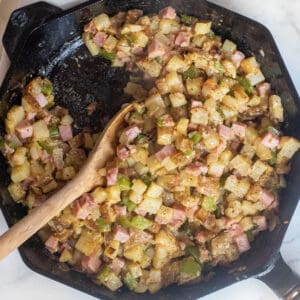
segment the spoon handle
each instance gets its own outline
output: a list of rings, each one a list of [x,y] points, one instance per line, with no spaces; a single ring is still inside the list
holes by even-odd
[[[67,206],[78,197],[89,189],[86,183],[83,179],[82,173],[79,173],[77,177],[76,177],[61,189],[49,198],[40,206],[35,208],[26,216],[13,226],[0,237],[0,260],[7,256],[10,253],[17,248],[51,220],[56,216]]]

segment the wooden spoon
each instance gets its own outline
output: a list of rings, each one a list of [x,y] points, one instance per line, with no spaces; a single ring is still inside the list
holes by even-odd
[[[89,191],[95,186],[100,184],[101,178],[97,173],[100,168],[104,167],[107,161],[114,153],[114,143],[117,131],[123,121],[126,114],[133,108],[133,104],[129,104],[118,112],[112,119],[103,131],[85,163],[73,180],[66,184],[63,188],[53,195],[45,202],[40,206],[35,208],[26,216],[13,226],[0,237],[0,260],[2,259],[22,244],[57,215],[65,208],[84,193]]]

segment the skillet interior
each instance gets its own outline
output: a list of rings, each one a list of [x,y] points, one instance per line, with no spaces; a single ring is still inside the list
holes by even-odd
[[[108,62],[98,57],[92,58],[82,44],[80,37],[83,25],[93,16],[103,11],[112,14],[132,8],[140,8],[146,13],[156,12],[161,8],[171,4],[179,12],[196,16],[202,19],[213,19],[214,30],[224,38],[229,38],[238,44],[238,47],[248,55],[254,54],[262,65],[262,70],[268,80],[282,98],[286,113],[286,121],[284,126],[284,133],[300,138],[300,129],[298,125],[300,104],[298,97],[270,33],[265,27],[253,21],[212,4],[197,0],[184,1],[180,0],[150,0],[144,1],[134,0],[124,1],[103,0],[72,9],[53,19],[32,32],[20,54],[13,62],[0,91],[0,115],[4,118],[7,107],[20,102],[20,92],[24,83],[29,81],[31,77],[37,75],[50,77],[55,87],[56,101],[69,109],[79,129],[85,126],[91,126],[96,129],[101,129],[109,119],[127,99],[122,95],[122,89],[128,78],[128,74],[122,69],[111,69]],[[172,286],[153,295],[137,295],[125,290],[120,293],[113,293],[92,283],[86,276],[69,270],[68,266],[55,262],[37,238],[33,237],[20,248],[21,255],[28,266],[37,272],[103,299],[159,299],[195,299],[240,280],[261,273],[269,268],[278,253],[287,225],[281,223],[272,234],[265,232],[259,235],[252,245],[252,249],[235,262],[229,266],[216,269],[216,274],[212,281],[189,286]],[[281,221],[290,220],[300,194],[300,187],[297,181],[299,175],[297,169],[300,169],[300,153],[294,157],[292,171],[288,177],[288,188],[281,193],[280,216]],[[12,202],[5,187],[9,179],[4,158],[0,156],[1,194],[1,207],[10,226],[24,215],[25,211],[22,207]],[[85,106],[94,101],[100,102],[98,111],[90,118],[85,113]],[[1,122],[0,133],[4,133],[4,126]]]

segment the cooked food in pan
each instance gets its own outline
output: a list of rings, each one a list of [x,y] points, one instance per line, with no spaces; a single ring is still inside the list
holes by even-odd
[[[250,244],[261,231],[274,229],[279,202],[278,190],[286,187],[284,176],[290,169],[289,161],[300,147],[300,143],[295,138],[282,135],[279,124],[285,120],[280,96],[274,94],[265,78],[255,57],[246,57],[231,40],[222,41],[211,29],[211,22],[199,20],[191,16],[177,14],[173,8],[167,6],[156,15],[144,16],[141,10],[121,12],[112,17],[102,13],[84,27],[83,40],[92,55],[99,55],[111,61],[113,67],[124,67],[131,72],[130,81],[123,90],[135,100],[134,110],[127,115],[116,139],[115,155],[99,173],[99,177],[105,178],[105,184],[83,195],[39,232],[49,251],[57,256],[60,262],[66,262],[79,271],[88,273],[94,281],[116,292],[124,284],[131,290],[138,293],[149,291],[153,293],[172,283],[181,284],[207,278],[212,267],[230,263],[251,248]],[[84,162],[97,137],[97,133],[91,133],[88,129],[73,135],[73,119],[65,108],[56,106],[51,82],[47,79],[35,78],[24,89],[21,105],[11,107],[6,118],[6,135],[2,141],[1,148],[9,163],[12,183],[7,187],[13,199],[31,209],[39,205],[67,181],[72,179]]]

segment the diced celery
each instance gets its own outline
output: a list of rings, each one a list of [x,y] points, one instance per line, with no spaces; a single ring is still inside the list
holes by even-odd
[[[105,282],[107,279],[111,271],[111,269],[107,266],[105,266],[102,270],[97,276],[97,278],[101,283],[105,283]]]
[[[85,43],[91,55],[94,56],[98,55],[100,52],[100,47],[99,47],[95,44],[93,40],[86,40]]]
[[[246,233],[249,243],[250,242],[254,241],[254,239],[253,230],[248,230]]]
[[[127,272],[123,278],[123,281],[126,286],[131,290],[132,290],[137,286],[137,282],[131,273],[132,272]]]
[[[193,79],[198,77],[200,76],[202,72],[198,69],[193,66],[192,65],[189,69],[184,72],[183,73],[183,79],[186,80],[189,78],[189,79]]]
[[[97,224],[100,231],[103,232],[110,232],[111,230],[111,224],[107,224],[103,218],[98,218],[96,221]]]
[[[57,127],[55,126],[51,126],[49,129],[49,133],[51,138],[55,138],[59,137],[59,131]]]
[[[119,216],[117,220],[117,223],[123,227],[126,228],[132,227],[132,225],[130,219],[126,216]]]
[[[190,140],[191,140],[194,145],[196,144],[201,140],[201,136],[199,132],[191,132],[188,136]]]
[[[184,273],[193,276],[199,276],[201,272],[201,266],[195,261],[193,257],[190,257],[183,259],[180,263],[179,269],[181,273]]]
[[[137,215],[139,216],[134,216],[131,221],[132,228],[133,227],[137,229],[144,230],[148,228],[152,225],[153,222],[149,220],[144,217]]]
[[[46,141],[38,141],[38,143],[42,149],[46,150],[49,154],[51,154],[53,150],[53,147]]]
[[[141,177],[141,180],[148,186],[150,185],[153,180],[152,175],[149,173],[146,174]]]
[[[118,180],[117,180],[119,188],[120,188],[120,191],[126,191],[130,189],[131,185],[131,183],[127,176],[123,175],[124,174],[119,174],[118,176]]]
[[[108,60],[113,61],[116,59],[116,54],[112,52],[109,52],[103,49],[100,49],[99,51],[99,55],[104,58]]]
[[[185,249],[185,255],[190,256],[191,256],[199,263],[200,263],[199,256],[200,256],[198,247],[194,246],[187,246]]]
[[[42,87],[42,93],[47,96],[51,94],[52,94],[53,90],[53,87],[51,83],[50,82],[48,83],[44,83]]]
[[[182,14],[180,18],[181,22],[186,25],[191,25],[193,20],[193,17],[185,14]]]
[[[271,151],[272,157],[269,161],[269,163],[272,167],[273,166],[277,163],[277,153],[275,151]]]
[[[125,197],[123,198],[121,203],[126,206],[128,212],[130,212],[134,211],[136,207],[136,203],[132,202],[134,201],[129,200],[129,198],[127,197]]]
[[[222,64],[218,61],[216,61],[215,64],[215,69],[222,73],[223,71],[224,73],[224,68]]]
[[[253,94],[254,90],[253,86],[250,83],[245,77],[237,76],[237,79],[239,83],[245,90],[248,94]]]
[[[202,207],[206,210],[210,212],[212,212],[216,210],[217,208],[217,202],[216,204],[217,200],[216,197],[213,197],[205,196],[202,202]]]

